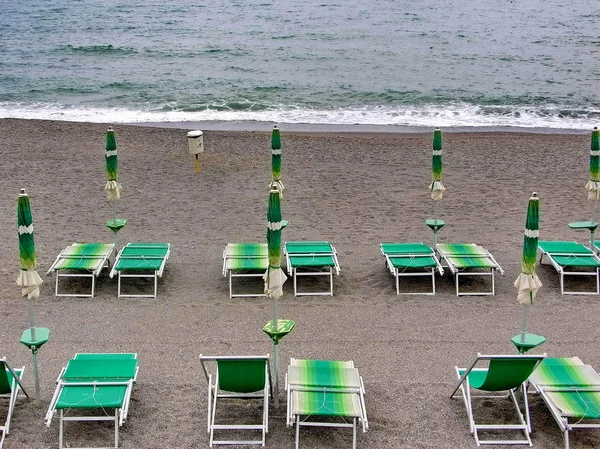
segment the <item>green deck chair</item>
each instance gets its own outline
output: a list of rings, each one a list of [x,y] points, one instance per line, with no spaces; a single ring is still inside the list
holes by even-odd
[[[4,357],[0,361],[0,398],[7,399],[8,401],[8,409],[5,422],[3,426],[0,426],[1,435],[0,440],[0,448],[2,448],[5,436],[9,434],[11,420],[15,405],[18,397],[28,396],[21,382],[25,368],[13,369],[8,363]],[[23,391],[23,396],[18,392]]]
[[[64,427],[66,422],[75,421],[85,422],[96,421],[113,421],[115,428],[113,448],[118,448],[119,428],[123,425],[127,418],[133,385],[136,383],[139,369],[136,353],[79,353],[62,369],[57,380],[57,385],[45,417],[45,423],[49,427],[55,414],[59,412],[59,448],[64,449]],[[93,415],[92,411],[97,411],[98,415]],[[107,412],[114,409],[113,415]]]
[[[353,428],[353,449],[356,449],[357,431],[357,424],[360,423],[364,432],[368,431],[368,422],[364,397],[365,390],[363,381],[352,361],[306,360],[291,358],[286,377],[285,386],[287,394],[287,413],[286,422],[288,426],[296,426],[295,444],[298,449],[300,426],[347,428]]]
[[[528,403],[525,384],[531,374],[543,359],[545,355],[483,355],[479,354],[469,368],[454,367],[459,382],[450,397],[454,397],[460,389],[468,415],[470,431],[474,436],[477,446],[481,444],[526,444],[531,446],[532,442],[530,437],[531,429]],[[493,398],[506,398],[506,395],[490,394],[490,393],[507,392],[514,406],[518,419],[518,423],[512,424],[475,424],[472,400],[480,398],[488,399]],[[501,440],[481,439],[478,431],[521,431],[526,439],[511,439]],[[523,410],[522,412],[517,397],[517,391],[523,400]],[[481,362],[488,363],[488,367],[477,367]],[[483,393],[473,394],[472,389]]]
[[[326,295],[333,296],[333,273],[339,276],[340,268],[336,250],[329,242],[323,241],[296,241],[294,242],[286,242],[284,246],[288,273],[293,278],[294,290],[294,296],[321,295]],[[299,291],[297,284],[297,277],[310,277],[319,276],[327,276],[329,279],[329,290],[320,292],[316,291]]]
[[[226,247],[223,253],[223,268],[222,273],[224,277],[228,277],[230,297],[255,297],[266,296],[264,293],[264,282],[260,284],[261,288],[260,293],[233,293],[233,278],[263,278],[269,264],[268,255],[268,247],[266,243],[229,243]]]
[[[212,448],[213,444],[228,445],[249,445],[260,444],[265,447],[266,435],[268,431],[268,407],[269,399],[272,395],[270,361],[269,355],[259,356],[206,356],[200,355],[201,364],[208,383],[208,403],[207,430],[209,434],[209,444]],[[249,400],[247,399],[261,400],[263,408],[261,424],[217,424],[217,406],[225,400]],[[231,440],[215,439],[215,431],[261,431],[261,439],[245,440]]]
[[[170,254],[171,247],[170,243],[141,243],[129,243],[120,250],[109,276],[112,278],[116,273],[118,276],[118,297],[149,297],[156,298],[157,294],[157,286],[158,278],[162,277],[165,266]],[[148,278],[153,280],[153,294],[124,294],[121,290],[121,278]]]
[[[541,253],[540,260],[540,265],[546,258],[559,274],[560,280],[561,294],[600,294],[600,258],[591,250],[585,245],[572,241],[538,241],[538,247]],[[591,276],[596,278],[596,290],[588,292],[582,291],[565,291],[565,276]]]
[[[457,296],[468,295],[495,295],[495,274],[497,270],[504,275],[504,271],[489,251],[480,245],[468,243],[439,243],[437,246],[438,253],[454,276]],[[465,292],[460,290],[460,278],[465,276],[470,277],[491,277],[491,289],[488,291],[479,291]]]
[[[547,358],[539,365],[530,378],[531,383],[536,391],[540,394],[563,434],[565,449],[569,449],[570,444],[569,437],[569,431],[577,429],[600,429],[600,375],[590,366],[585,364],[577,357],[569,358]]]
[[[442,276],[444,271],[434,251],[428,246],[422,243],[380,243],[380,249],[386,260],[386,265],[395,278],[397,294],[420,294],[435,295],[435,273],[437,269]],[[431,276],[432,292],[400,292],[399,278],[404,276],[408,277],[417,276]]]
[[[55,296],[94,297],[96,279],[104,268],[109,266],[109,259],[114,249],[114,244],[86,243],[75,243],[62,250],[46,274],[56,272]],[[91,278],[91,293],[74,293],[59,293],[59,278],[78,277]]]

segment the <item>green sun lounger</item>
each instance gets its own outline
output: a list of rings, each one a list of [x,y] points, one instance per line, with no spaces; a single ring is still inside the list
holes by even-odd
[[[285,386],[287,394],[287,425],[296,427],[295,444],[298,449],[300,426],[325,427],[344,427],[353,429],[353,449],[356,448],[357,424],[360,423],[364,432],[368,431],[368,423],[364,398],[364,383],[352,361],[306,360],[291,358],[286,377]]]
[[[541,355],[484,355],[478,354],[474,362],[467,368],[454,367],[458,382],[450,397],[453,398],[460,391],[468,415],[470,432],[474,436],[477,446],[481,444],[522,444],[533,445],[530,436],[531,430],[529,410],[525,384],[531,374],[545,356]],[[507,398],[506,394],[500,395],[498,393],[507,391],[511,399],[518,418],[518,423],[512,424],[477,424],[474,419],[473,406],[473,399],[483,399],[487,401],[493,398]],[[481,439],[479,431],[521,431],[525,438],[520,440],[513,439],[501,440]],[[523,401],[523,412],[520,406],[517,397],[521,397]],[[481,366],[487,363],[487,367]]]
[[[530,377],[530,381],[535,390],[540,394],[563,434],[565,449],[569,449],[569,432],[575,429],[600,428],[600,375],[590,366],[585,364],[577,357],[569,358],[547,358],[537,368]]]
[[[466,244],[438,243],[437,250],[441,258],[455,277],[456,292],[457,296],[468,295],[495,295],[495,272],[498,271],[503,275],[504,271],[494,258],[490,252],[480,245],[472,244]],[[491,279],[491,290],[487,291],[480,291],[468,292],[460,291],[460,278],[465,276],[472,277],[489,276]]]
[[[118,276],[118,297],[149,297],[156,298],[158,278],[162,277],[163,272],[168,258],[170,254],[170,243],[129,243],[119,251],[109,276],[112,278],[116,273]],[[148,278],[153,279],[153,294],[123,294],[121,291],[121,278]]]
[[[380,249],[386,260],[386,265],[395,278],[397,294],[422,294],[435,295],[435,273],[437,269],[442,276],[444,274],[443,269],[434,251],[428,246],[422,243],[380,243]],[[432,288],[432,292],[400,292],[399,279],[404,276],[410,277],[415,276],[431,276]]]
[[[540,265],[546,258],[559,274],[560,280],[561,294],[600,294],[600,258],[590,249],[585,245],[572,241],[538,241],[538,247],[541,253],[540,260]],[[565,291],[565,276],[591,276],[596,278],[596,290],[592,292],[578,291]]]
[[[115,427],[114,444],[113,448],[118,448],[119,428],[127,419],[133,385],[137,380],[139,367],[136,353],[82,353],[76,355],[61,371],[56,382],[57,386],[45,417],[45,423],[49,428],[54,414],[59,413],[59,448],[64,449],[64,423],[70,421],[113,421]],[[99,411],[97,415],[90,414],[95,410]],[[113,415],[107,412],[114,409]]]
[[[104,268],[109,266],[109,259],[114,249],[114,244],[90,243],[74,243],[61,251],[47,273],[56,272],[55,296],[94,297],[95,283],[96,279]],[[81,293],[72,294],[64,293],[59,293],[59,279],[70,277],[87,277],[91,279],[91,294]]]
[[[263,277],[268,268],[269,263],[268,258],[268,248],[266,243],[229,243],[226,247],[223,253],[223,268],[222,273],[224,277],[228,277],[230,297],[255,297],[266,296],[264,293],[264,285],[262,282],[260,293],[233,293],[233,278],[250,278]]]
[[[325,241],[298,241],[294,242],[286,242],[284,246],[284,250],[286,258],[288,274],[293,277],[294,291],[294,296],[321,295],[328,295],[333,296],[333,273],[339,275],[340,271],[340,267],[337,256],[337,252],[331,244]],[[297,285],[297,278],[300,276],[329,276],[329,290],[320,292],[313,291],[309,292],[307,291],[299,292]]]
[[[4,425],[0,426],[1,435],[0,438],[0,449],[2,448],[5,436],[9,434],[12,415],[16,404],[17,398],[24,396],[28,397],[28,396],[22,384],[22,380],[25,367],[18,369],[13,369],[8,363],[5,357],[0,360],[0,398],[8,400],[8,408]],[[22,390],[23,394],[18,393]]]
[[[268,431],[268,407],[269,399],[272,395],[270,361],[269,355],[259,356],[206,356],[200,355],[201,364],[208,383],[208,403],[207,430],[209,434],[209,446],[226,444],[232,445],[260,444],[265,447],[266,435]],[[217,424],[217,404],[222,404],[224,400],[253,400],[261,400],[263,409],[262,423],[258,424],[237,423]],[[221,440],[215,439],[215,431],[230,433],[238,431],[261,431],[261,438],[252,440]],[[223,421],[219,415],[219,422]]]

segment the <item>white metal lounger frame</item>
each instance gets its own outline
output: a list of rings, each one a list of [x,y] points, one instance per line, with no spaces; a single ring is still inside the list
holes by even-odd
[[[430,254],[416,253],[417,254],[404,253],[385,253],[382,247],[380,247],[382,253],[386,259],[386,265],[391,273],[395,278],[397,295],[435,295],[435,274],[437,268],[441,276],[444,274],[443,268],[433,250]],[[431,268],[422,267],[427,271],[423,272],[410,272],[400,271],[400,269],[393,266],[390,259],[395,257],[409,258],[428,257],[432,257],[436,263],[436,267],[429,267]],[[431,276],[432,284],[432,292],[400,292],[399,285],[399,277],[402,276],[408,277],[417,276]]]
[[[55,292],[55,296],[72,297],[93,297],[95,290],[95,281],[103,269],[111,267],[109,258],[113,251],[112,251],[105,256],[71,256],[63,257],[63,252],[69,248],[65,248],[57,257],[55,261],[47,272],[47,275],[54,270],[54,267],[62,260],[68,258],[74,258],[97,259],[102,260],[102,263],[98,269],[87,273],[60,273],[61,270],[56,270]],[[63,278],[72,277],[86,277],[91,278],[91,294],[67,293],[59,293],[59,280],[62,276]]]
[[[540,265],[545,255],[559,275],[561,292],[562,295],[586,295],[593,294],[600,295],[600,267],[596,267],[594,271],[583,271],[579,272],[575,271],[567,271],[564,267],[557,263],[553,256],[560,256],[567,257],[571,256],[584,257],[590,257],[596,260],[600,263],[600,259],[595,253],[585,254],[559,253],[560,252],[552,253],[544,251],[540,248],[541,255],[540,258]],[[591,292],[577,291],[565,291],[564,282],[565,276],[596,276],[596,291]]]
[[[134,378],[126,381],[118,382],[63,382],[62,376],[66,369],[66,366],[62,368],[56,382],[57,386],[44,419],[46,426],[50,427],[53,416],[56,411],[56,405],[63,387],[76,386],[94,386],[100,384],[103,386],[127,386],[123,408],[115,408],[115,412],[114,416],[108,415],[101,406],[103,414],[96,416],[65,416],[62,408],[59,413],[59,449],[67,449],[64,445],[64,422],[71,421],[89,422],[94,421],[113,421],[115,426],[114,445],[110,447],[92,448],[87,447],[77,448],[67,447],[70,449],[118,449],[119,428],[125,421],[127,417],[133,385],[137,380],[139,365],[136,369]]]
[[[267,295],[264,293],[240,294],[233,294],[233,278],[240,277],[238,278],[251,277],[264,277],[264,270],[259,273],[241,272],[234,273],[234,270],[227,269],[227,263],[228,259],[251,258],[253,257],[249,256],[231,256],[226,254],[227,248],[223,252],[223,268],[222,273],[223,277],[228,277],[230,298],[237,297],[264,297]],[[256,258],[260,258],[257,255]]]
[[[290,254],[286,252],[286,261],[289,274],[293,277],[294,296],[317,296],[326,295],[333,296],[333,272],[335,268],[335,275],[340,275],[340,266],[337,257],[337,252],[333,246],[331,246],[332,250],[331,252],[307,253],[296,253]],[[334,261],[334,267],[328,266],[326,271],[319,271],[318,267],[308,268],[311,271],[298,271],[299,268],[302,269],[307,267],[293,267],[290,261],[290,257],[308,257],[306,256],[332,257]],[[329,290],[322,292],[299,292],[297,286],[297,276],[329,276]]]
[[[296,430],[295,441],[295,448],[299,449],[299,440],[300,426],[317,427],[353,428],[353,449],[356,449],[357,431],[357,423],[358,417],[353,417],[352,423],[339,423],[325,422],[301,420],[299,414],[294,418],[292,407],[292,391],[323,391],[325,388],[303,386],[299,385],[291,385],[288,381],[288,376],[286,372],[285,383],[285,389],[287,393],[287,402],[286,425],[289,427],[295,426]],[[364,434],[368,429],[368,423],[364,398],[365,390],[363,380],[359,375],[360,388],[337,388],[330,390],[336,393],[352,393],[358,395],[360,404],[361,414],[360,419]],[[348,361],[348,368],[354,368],[353,361]],[[290,365],[294,365],[293,357],[290,361]]]
[[[576,422],[570,423],[569,418],[563,415],[552,399],[548,396],[546,392],[569,391],[600,391],[600,386],[593,386],[574,389],[575,388],[546,387],[538,385],[531,379],[531,383],[535,391],[541,395],[544,401],[563,434],[565,449],[569,449],[570,445],[569,436],[569,432],[576,429],[589,429],[591,428],[600,429],[600,422],[594,423],[587,422],[581,423],[582,419],[578,419]],[[572,358],[582,365],[584,365],[582,361],[577,357]]]
[[[445,254],[438,249],[441,258],[443,258],[447,266],[451,271],[455,278],[456,294],[458,296],[480,296],[495,295],[495,271],[497,270],[504,275],[504,271],[490,252],[486,250],[486,254],[479,255],[473,254],[473,257],[485,258],[491,261],[495,265],[488,271],[483,272],[471,271],[464,271],[460,268],[455,266],[448,258],[462,256],[467,256],[464,254],[459,253],[455,254]],[[460,280],[460,276],[491,276],[491,291],[483,292],[461,292],[459,286]]]
[[[268,419],[269,397],[273,395],[270,364],[270,358],[268,354],[264,356],[204,356],[200,353],[200,359],[206,379],[208,383],[208,405],[207,428],[209,435],[209,447],[216,445],[260,445],[265,446],[266,434],[268,431]],[[259,360],[265,360],[265,389],[260,393],[237,393],[231,392],[227,393],[219,392],[219,378],[218,369],[214,376],[210,373],[205,364],[207,362],[215,362],[219,360],[228,360],[237,361],[250,360],[254,361]],[[217,401],[218,398],[260,399],[263,398],[263,425],[251,424],[215,424]],[[258,430],[262,432],[262,438],[259,440],[214,440],[214,430]]]
[[[9,434],[10,428],[10,424],[16,401],[18,397],[29,397],[22,384],[22,379],[25,367],[14,369],[10,366],[6,360],[6,356],[0,359],[3,363],[0,366],[1,369],[8,369],[13,378],[10,386],[11,388],[11,392],[6,394],[0,394],[0,398],[7,399],[9,401],[5,424],[0,426],[1,435],[0,438],[0,449],[2,448],[5,436]],[[20,389],[23,393],[22,396],[19,392]]]
[[[123,273],[123,270],[116,270],[117,265],[121,257],[138,258],[141,256],[122,256],[122,252],[127,246],[122,248],[117,256],[109,276],[112,278],[116,272],[118,275],[118,297],[146,297],[157,298],[157,286],[158,278],[162,277],[163,272],[168,258],[170,254],[170,244],[168,244],[168,248],[166,254],[163,256],[153,256],[149,255],[143,256],[143,258],[152,259],[158,259],[163,258],[162,263],[159,269],[154,271],[153,274],[127,274]],[[126,278],[154,278],[154,285],[153,294],[121,294],[121,277]]]

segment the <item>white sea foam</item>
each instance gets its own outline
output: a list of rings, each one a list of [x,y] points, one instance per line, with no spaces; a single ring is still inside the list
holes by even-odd
[[[102,123],[166,123],[201,122],[272,122],[298,124],[331,125],[363,125],[415,127],[430,127],[457,128],[472,127],[499,128],[508,127],[585,130],[597,125],[600,118],[600,110],[590,109],[581,109],[576,112],[565,112],[565,108],[559,108],[554,106],[536,107],[528,107],[507,105],[494,107],[465,105],[440,105],[396,107],[390,106],[365,106],[353,108],[326,110],[319,110],[303,108],[279,109],[260,111],[216,110],[188,111],[136,110],[124,108],[95,108],[67,107],[55,104],[36,104],[30,105],[0,102],[0,118],[42,119]]]

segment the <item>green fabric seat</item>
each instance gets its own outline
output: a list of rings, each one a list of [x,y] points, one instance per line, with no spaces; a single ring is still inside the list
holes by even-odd
[[[294,291],[294,296],[319,295],[328,295],[333,296],[333,273],[339,276],[340,268],[336,250],[329,242],[323,241],[293,241],[284,243],[284,251],[286,258],[288,274],[293,277]],[[326,276],[329,278],[329,291],[300,291],[298,288],[298,277],[303,277]]]
[[[157,286],[158,278],[162,277],[163,272],[170,254],[170,243],[158,243],[132,242],[123,247],[118,254],[110,274],[111,279],[116,273],[118,276],[118,297],[149,297],[156,298],[157,294]],[[153,281],[154,287],[152,294],[124,294],[121,289],[122,283],[121,278],[148,278]]]
[[[60,417],[59,448],[64,448],[64,423],[70,421],[113,421],[115,428],[114,448],[118,446],[119,427],[123,425],[127,417],[131,395],[132,388],[137,379],[138,369],[138,362],[136,353],[78,353],[73,359],[69,360],[65,368],[61,371],[55,392],[53,396],[45,418],[46,426],[50,426],[54,414],[58,411]],[[81,414],[75,414],[73,410],[86,410]],[[99,410],[98,416],[91,414],[91,410]],[[114,415],[106,412],[110,409],[114,409]]]
[[[443,260],[455,277],[456,292],[457,296],[466,295],[495,295],[495,272],[498,271],[503,275],[504,271],[489,251],[480,245],[469,243],[438,243],[437,250]],[[491,282],[491,289],[488,291],[477,291],[465,292],[460,290],[460,278],[465,276],[472,277],[490,276]]]
[[[71,296],[94,297],[95,283],[96,279],[104,268],[109,266],[109,259],[114,249],[114,244],[94,243],[74,243],[61,251],[47,273],[56,272],[55,296]],[[91,280],[91,293],[72,294],[59,292],[59,278],[89,277]]]
[[[477,445],[484,444],[506,444],[507,440],[481,439],[479,432],[492,430],[505,432],[512,431],[519,431],[523,433],[524,439],[510,440],[511,444],[523,444],[532,445],[530,435],[531,429],[528,402],[525,385],[529,377],[544,358],[540,355],[478,355],[474,362],[467,368],[454,367],[458,382],[450,397],[456,396],[459,391],[466,409],[470,431],[473,435]],[[496,397],[505,399],[507,395],[489,394],[502,392],[508,392],[514,405],[518,422],[513,424],[499,423],[491,423],[481,424],[474,422],[473,399],[483,399],[487,401]],[[521,409],[518,398],[522,399],[523,404]],[[486,368],[480,366],[487,364]]]
[[[0,358],[0,398],[8,400],[8,405],[6,413],[1,414],[6,417],[3,425],[0,425],[0,448],[1,448],[6,437],[10,432],[10,425],[17,399],[23,396],[29,397],[28,396],[22,384],[22,380],[25,367],[19,368],[12,368],[6,360],[6,358]],[[19,394],[21,390],[23,394]]]
[[[538,241],[538,247],[541,253],[540,263],[546,258],[559,274],[561,290],[561,294],[600,294],[600,259],[591,249],[584,245],[573,241]],[[596,287],[595,291],[587,291],[565,290],[565,276],[576,277],[587,276],[595,278]]]
[[[437,263],[434,257],[426,256],[412,257],[408,258],[406,257],[390,256],[389,259],[392,267],[401,269],[412,268],[433,268],[437,267]]]
[[[359,398],[356,394],[333,392],[329,391],[292,391],[292,400],[294,404],[294,414],[310,416],[349,417],[361,417],[361,410]]]
[[[266,243],[228,243],[223,253],[223,269],[222,273],[224,277],[228,277],[230,297],[248,297],[265,296],[264,291],[264,283],[261,282],[260,293],[252,293],[248,292],[234,293],[233,278],[261,278],[267,270],[269,265],[268,252],[268,247]]]

